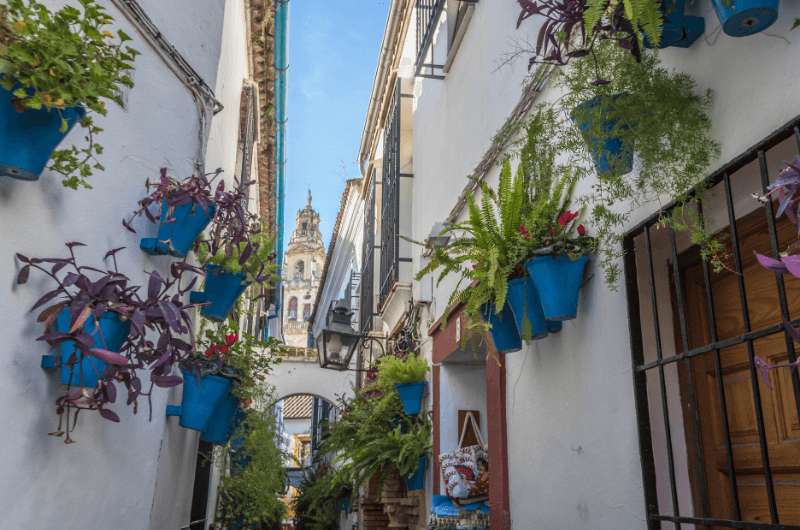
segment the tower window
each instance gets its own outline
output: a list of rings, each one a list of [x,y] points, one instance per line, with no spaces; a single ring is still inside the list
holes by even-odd
[[[297,320],[298,302],[297,297],[291,297],[289,301],[288,312],[288,320]]]
[[[303,260],[299,260],[295,265],[294,278],[297,279],[301,279],[304,277],[305,273],[305,265]]]

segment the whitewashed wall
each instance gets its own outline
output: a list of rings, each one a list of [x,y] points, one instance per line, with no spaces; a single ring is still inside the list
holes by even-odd
[[[117,25],[134,38],[133,46],[143,53],[136,61],[135,87],[130,93],[125,111],[112,105],[108,117],[100,119],[106,171],[92,177],[93,190],[72,191],[62,188],[56,175],[45,173],[40,181],[31,183],[0,178],[0,279],[0,318],[4,324],[6,352],[0,359],[0,367],[5,375],[0,377],[0,422],[7,427],[0,443],[3,455],[0,465],[0,494],[4,528],[73,529],[99,528],[173,530],[188,522],[197,443],[197,433],[179,428],[174,420],[165,423],[165,404],[179,400],[179,391],[156,391],[153,400],[153,418],[150,422],[145,399],[136,417],[120,402],[113,407],[121,416],[121,424],[113,424],[92,413],[82,413],[73,445],[64,445],[61,438],[46,436],[56,428],[54,401],[61,391],[55,375],[41,371],[39,364],[44,345],[33,340],[41,331],[27,310],[49,286],[37,275],[25,287],[14,286],[15,252],[44,257],[64,255],[66,241],[77,240],[90,245],[78,252],[85,264],[98,261],[109,247],[127,246],[120,259],[121,268],[137,283],[144,282],[143,270],[166,270],[169,258],[150,258],[138,250],[138,238],[151,229],[143,224],[139,236],[127,233],[119,223],[144,193],[144,181],[164,165],[181,177],[190,174],[197,147],[197,109],[188,91],[128,22],[107,0]],[[224,0],[199,0],[163,3],[150,0],[141,2],[154,21],[212,87],[217,86],[218,97],[227,108],[214,124],[214,138],[209,157],[211,163],[232,170],[231,153],[235,155],[239,93],[244,72],[242,62],[245,47],[242,0],[230,0],[223,16]],[[54,8],[67,3],[53,0],[45,3]]]
[[[513,528],[610,530],[644,528],[644,506],[635,419],[625,286],[613,291],[603,283],[601,274],[595,268],[595,278],[584,288],[578,318],[565,324],[563,331],[507,357],[507,394],[511,507]],[[414,121],[414,239],[426,238],[433,224],[444,219],[494,135],[516,104],[527,72],[527,56],[499,66],[520,41],[534,41],[539,22],[532,18],[517,32],[518,3],[480,1],[446,81],[417,79]],[[800,35],[788,31],[800,8],[796,3],[783,2],[779,21],[767,32],[787,37],[788,41],[765,34],[735,40],[724,35],[708,42],[701,38],[690,50],[668,49],[661,54],[665,63],[692,74],[701,89],[710,88],[716,93],[713,133],[723,146],[720,161],[729,160],[800,112],[800,99],[794,74],[800,62]],[[446,281],[435,291],[432,309],[435,317],[444,309],[453,281]],[[718,24],[708,2],[693,7],[704,12],[709,35]],[[642,211],[633,216],[632,223],[652,212]],[[551,88],[542,97],[555,98]],[[497,169],[488,181],[496,182]],[[417,252],[415,268],[420,266]]]

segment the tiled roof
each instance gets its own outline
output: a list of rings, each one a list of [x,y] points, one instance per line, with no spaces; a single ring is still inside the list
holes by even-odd
[[[283,419],[309,419],[312,417],[313,403],[313,396],[309,395],[299,395],[297,396],[290,396],[284,400],[283,411]]]

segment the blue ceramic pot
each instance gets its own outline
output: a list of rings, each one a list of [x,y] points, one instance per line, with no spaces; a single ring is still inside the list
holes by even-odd
[[[171,255],[177,257],[185,257],[191,249],[195,241],[212,219],[215,211],[215,204],[210,204],[207,211],[197,204],[192,202],[176,206],[171,217],[168,214],[167,200],[162,203],[159,228],[156,238],[143,238],[140,242],[140,249],[151,255]]]
[[[663,16],[663,22],[661,34],[661,39],[657,46],[653,45],[645,35],[644,43],[646,47],[651,48],[655,47],[662,48],[673,47],[689,48],[705,30],[705,25],[703,17],[689,16],[684,15],[685,7],[685,0],[663,0],[661,4],[661,9]]]
[[[570,320],[576,318],[580,287],[581,287],[584,270],[589,258],[582,256],[574,261],[564,254],[559,256],[539,256],[532,258],[526,262],[526,269],[540,297],[545,318],[556,321]]]
[[[624,95],[618,94],[613,96],[597,96],[579,105],[573,111],[571,115],[572,120],[578,126],[592,156],[596,170],[601,175],[611,174],[623,175],[633,170],[633,148],[625,143],[622,137],[613,133],[629,129],[631,125],[624,123],[619,123],[619,120],[613,117],[613,111],[614,103]],[[597,132],[601,132],[603,136],[596,136]]]
[[[26,109],[19,113],[12,103],[13,96],[11,92],[0,87],[0,175],[22,180],[37,180],[45,168],[53,152],[68,133],[86,114],[86,110],[80,107],[67,108],[60,111],[43,109],[37,110]],[[67,122],[67,131],[60,131],[62,115]]]
[[[227,272],[217,265],[209,265],[205,266],[206,275],[203,293],[195,291],[190,294],[190,303],[195,304],[204,304],[200,311],[203,316],[213,321],[224,321],[232,310],[237,300],[248,286],[245,275],[241,273],[233,273]]]
[[[421,410],[423,397],[427,386],[427,382],[423,381],[419,382],[406,384],[396,384],[395,386],[400,396],[403,406],[403,412],[407,415],[417,415]]]
[[[54,367],[60,364],[60,378],[61,384],[94,388],[106,368],[107,363],[91,355],[82,356],[81,351],[72,339],[59,344],[58,354],[60,362],[56,363],[51,356],[46,356],[54,361],[45,366],[44,357],[42,367]],[[92,335],[94,347],[118,353],[130,332],[130,321],[122,321],[118,313],[107,311],[98,319],[99,329],[93,317],[88,318],[83,327],[83,331]],[[55,325],[56,332],[68,333],[73,321],[69,308],[64,308],[57,315]],[[76,360],[74,364],[70,365],[69,360],[74,355]]]
[[[180,426],[188,429],[192,429],[203,432],[209,427],[210,420],[221,403],[229,394],[231,383],[230,379],[216,375],[205,375],[199,378],[189,370],[182,368],[183,380],[183,394],[182,401],[179,411],[174,406],[168,408],[168,415],[180,415]]]
[[[500,353],[508,353],[521,350],[521,340],[513,314],[509,306],[507,301],[502,311],[498,314],[495,313],[494,303],[485,304],[481,310],[483,317],[490,326],[490,329],[496,350]]]
[[[239,399],[229,392],[221,401],[213,413],[208,423],[206,428],[201,434],[201,440],[209,443],[222,445],[227,443],[233,433],[243,418],[243,413],[239,408]]]
[[[562,325],[560,321],[547,321],[544,316],[538,292],[528,276],[509,280],[507,297],[509,306],[513,315],[520,337],[525,340],[536,340],[546,337],[548,333],[561,331]]]
[[[729,36],[738,37],[748,36],[763,31],[774,23],[778,16],[778,0],[729,0],[727,4],[724,0],[712,0],[712,4],[722,27],[724,32]]]
[[[413,474],[406,478],[407,491],[415,491],[424,489],[425,479],[425,474],[427,466],[428,458],[424,456],[419,459],[417,468]]]

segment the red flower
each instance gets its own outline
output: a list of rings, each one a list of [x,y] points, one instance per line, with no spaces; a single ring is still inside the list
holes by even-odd
[[[580,236],[585,236],[586,234],[586,229],[584,225],[582,224],[581,224],[577,227],[577,231]]]
[[[227,346],[231,346],[235,343],[236,343],[238,339],[238,335],[236,333],[232,333],[225,336],[225,342]]]
[[[577,212],[573,212],[566,210],[560,214],[557,220],[558,224],[562,226],[566,225],[578,217],[579,213]]]
[[[521,224],[518,229],[519,233],[526,239],[530,239],[530,234],[524,224]]]
[[[211,344],[204,354],[207,358],[209,358],[213,357],[216,353],[218,348],[217,344]]]

